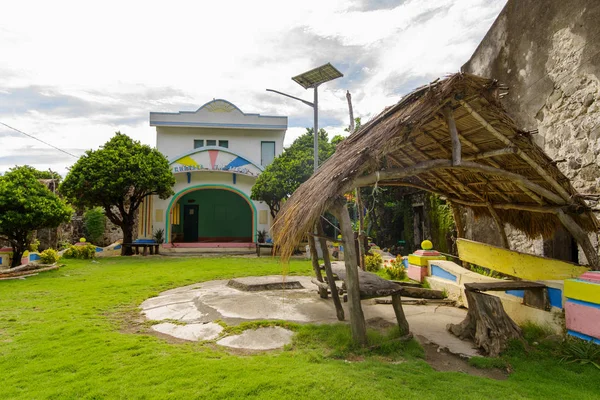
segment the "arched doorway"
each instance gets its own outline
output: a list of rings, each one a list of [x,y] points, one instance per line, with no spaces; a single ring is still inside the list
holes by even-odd
[[[181,194],[171,208],[172,220],[172,241],[182,243],[244,243],[253,242],[254,230],[254,211],[249,199],[235,191],[217,187],[201,187],[197,189],[189,190]]]

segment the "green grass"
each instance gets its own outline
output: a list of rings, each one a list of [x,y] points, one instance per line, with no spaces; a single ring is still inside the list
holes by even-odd
[[[128,321],[139,314],[137,308],[142,301],[167,289],[202,281],[240,276],[274,274],[282,272],[278,261],[267,258],[175,258],[135,257],[106,259],[95,262],[68,259],[64,268],[24,280],[0,281],[0,399],[97,399],[106,398],[167,399],[299,398],[398,399],[521,399],[526,398],[599,399],[598,370],[590,365],[560,363],[557,358],[545,351],[527,350],[516,345],[504,356],[515,372],[505,381],[497,381],[456,373],[438,373],[422,360],[422,349],[413,342],[397,342],[394,331],[386,335],[369,332],[371,351],[352,348],[348,326],[338,324],[329,326],[288,324],[297,334],[292,344],[280,351],[248,355],[234,355],[210,343],[173,343],[144,332],[149,324],[134,325],[143,333],[135,333]],[[289,274],[310,274],[310,262],[292,261]],[[228,327],[231,331],[282,322],[256,322],[240,327]]]

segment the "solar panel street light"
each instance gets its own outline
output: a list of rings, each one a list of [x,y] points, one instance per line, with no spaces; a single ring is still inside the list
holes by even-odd
[[[343,74],[329,63],[328,63],[291,78],[294,81],[306,89],[313,88],[314,92],[314,102],[312,103],[290,95],[277,91],[268,88],[267,91],[271,91],[302,102],[312,107],[314,111],[314,123],[313,127],[314,139],[314,171],[316,172],[318,168],[318,86],[329,81],[336,79],[343,76]]]

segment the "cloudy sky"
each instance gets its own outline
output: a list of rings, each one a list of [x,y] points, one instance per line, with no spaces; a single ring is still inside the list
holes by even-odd
[[[445,74],[456,72],[469,58],[505,4],[506,0],[307,0],[296,2],[278,0],[184,1],[34,1],[21,0],[3,4],[0,20],[0,122],[21,130],[77,156],[106,142],[116,130],[155,146],[155,130],[148,124],[149,111],[175,112],[182,110],[192,111],[213,98],[226,98],[244,111],[266,115],[288,115],[289,123],[286,145],[312,124],[312,109],[298,102],[264,91],[271,87],[312,101],[312,90],[305,90],[289,78],[330,61],[345,76],[320,87],[320,125],[333,134],[341,133],[348,124],[346,89],[352,93],[355,115],[367,120],[415,88]],[[0,173],[15,165],[29,164],[41,169],[51,168],[64,175],[75,158],[0,125]]]

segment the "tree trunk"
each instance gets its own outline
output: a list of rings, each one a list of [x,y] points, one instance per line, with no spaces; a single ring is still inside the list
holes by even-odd
[[[308,235],[309,246],[311,255],[311,259],[314,273],[316,278],[318,282],[324,282],[323,279],[319,264],[318,254],[314,237],[312,235]],[[319,296],[324,299],[328,299],[328,294],[327,290],[320,286],[319,287]]]
[[[21,264],[21,260],[27,246],[22,244],[22,243],[11,242],[11,246],[13,251],[13,256],[11,262],[11,268],[13,268],[17,267]]]
[[[392,296],[392,304],[398,324],[401,336],[405,336],[405,335],[409,334],[409,324],[404,313],[402,306],[400,293],[393,293]]]
[[[358,259],[354,242],[354,234],[350,218],[345,201],[342,200],[335,203],[335,208],[336,216],[340,224],[344,246],[344,259],[346,274],[346,283],[348,294],[351,327],[353,340],[354,343],[360,346],[364,346],[367,344],[366,327],[363,311],[361,305],[358,272]]]
[[[448,324],[447,329],[452,333],[461,339],[469,338],[474,340],[476,346],[482,349],[489,357],[497,357],[501,352],[505,350],[510,340],[515,339],[523,340],[521,330],[511,318],[506,313],[499,298],[494,296],[483,293],[470,290],[465,291],[469,307],[467,317],[459,324]]]
[[[133,239],[133,223],[127,223],[127,221],[124,217],[123,225],[122,223],[121,227],[123,234],[123,244],[128,243],[132,243]],[[129,256],[133,255],[133,250],[131,246],[122,246],[121,251],[121,256]]]

